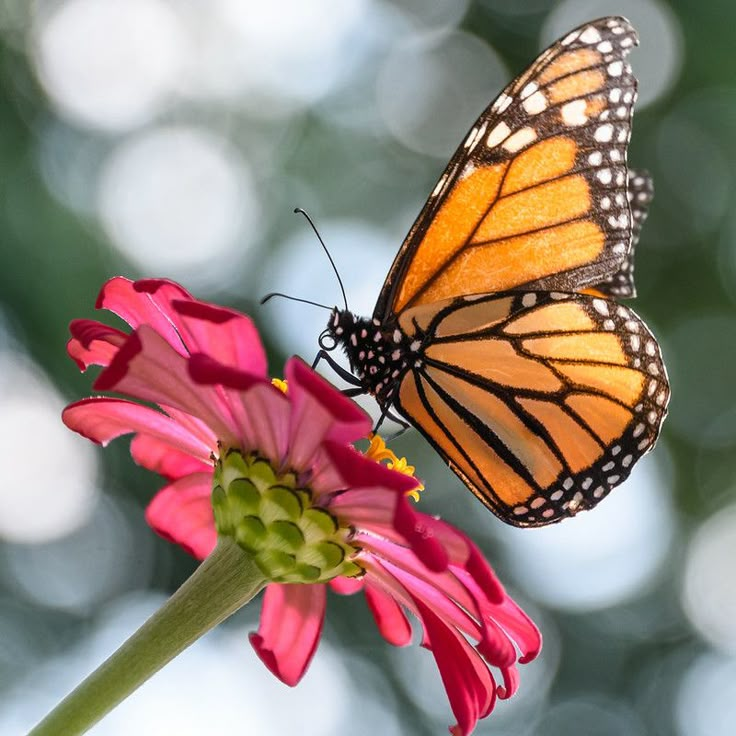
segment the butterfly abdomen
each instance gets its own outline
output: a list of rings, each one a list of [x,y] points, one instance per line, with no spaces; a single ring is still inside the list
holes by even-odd
[[[368,393],[373,394],[382,406],[390,404],[394,397],[394,393],[403,376],[420,358],[421,341],[407,335],[394,324],[386,325],[378,320],[358,317],[347,311],[335,309],[328,324],[328,330],[347,355],[352,372],[361,383],[362,388]]]

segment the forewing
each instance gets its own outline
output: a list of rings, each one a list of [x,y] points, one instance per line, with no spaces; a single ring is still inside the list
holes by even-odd
[[[626,158],[637,83],[625,58],[638,39],[627,20],[612,16],[583,25],[551,46],[484,111],[452,158],[399,251],[378,300],[374,316],[382,321],[411,307],[473,293],[491,293],[522,288],[576,290],[614,273],[628,252],[632,233],[626,196]]]
[[[542,526],[592,507],[626,479],[637,460],[653,446],[666,412],[670,392],[658,345],[646,326],[631,310],[607,299],[576,293],[518,292],[508,294],[462,299],[443,305],[424,305],[407,311],[401,320],[424,333],[424,343],[414,367],[402,378],[397,401],[398,409],[427,437],[446,461],[483,503],[504,521],[517,526]]]

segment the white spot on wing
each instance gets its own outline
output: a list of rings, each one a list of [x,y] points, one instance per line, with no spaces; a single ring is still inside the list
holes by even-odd
[[[505,111],[512,102],[513,98],[509,96],[504,93],[501,93],[493,105],[492,108],[495,112],[500,114]]]
[[[507,139],[503,144],[503,148],[512,153],[515,153],[523,148],[536,139],[537,135],[534,129],[530,127],[525,127],[516,132]]]
[[[563,105],[561,109],[561,115],[563,123],[568,126],[579,126],[585,124],[588,119],[586,112],[587,105],[585,99],[577,99]]]
[[[524,100],[522,104],[525,111],[532,116],[542,112],[546,109],[548,104],[545,96],[541,91],[537,91],[531,95],[531,96]]]
[[[581,41],[586,44],[593,44],[597,43],[602,40],[599,32],[595,27],[589,26],[581,33],[580,38]]]
[[[538,89],[538,85],[533,82],[529,82],[522,90],[520,96],[522,100],[525,99],[535,93]]]
[[[613,134],[613,126],[610,124],[605,124],[600,126],[595,130],[594,137],[596,141],[605,143],[606,142],[610,142]]]
[[[511,131],[508,125],[504,122],[500,122],[489,133],[487,141],[487,146],[491,148],[496,146],[507,138]]]

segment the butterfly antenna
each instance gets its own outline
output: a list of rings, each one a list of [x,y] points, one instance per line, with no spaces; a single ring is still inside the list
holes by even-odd
[[[308,304],[322,308],[330,311],[331,309],[329,306],[313,301],[306,299],[296,297],[280,292],[271,292],[263,297],[260,301],[261,306],[275,297],[279,297],[294,301]]]
[[[345,311],[349,311],[348,306],[345,289],[334,261],[321,236],[310,216],[304,209],[297,207],[293,212],[301,214],[306,218],[316,235],[326,254],[335,273],[341,290],[345,306]]]

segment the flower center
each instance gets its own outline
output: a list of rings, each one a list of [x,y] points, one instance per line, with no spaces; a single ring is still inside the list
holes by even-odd
[[[214,473],[212,500],[218,534],[230,536],[244,549],[250,553],[261,570],[271,581],[285,583],[307,583],[326,582],[337,576],[359,576],[364,570],[352,558],[360,549],[347,543],[352,529],[340,525],[337,519],[325,509],[313,504],[311,490],[297,486],[297,478],[293,472],[277,473],[268,461],[254,453],[246,454],[231,448],[217,460]]]

